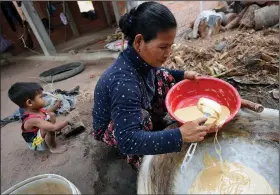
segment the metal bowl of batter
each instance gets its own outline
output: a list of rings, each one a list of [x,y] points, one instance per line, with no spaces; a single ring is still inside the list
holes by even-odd
[[[251,192],[271,194],[272,193],[279,194],[279,120],[278,122],[279,110],[265,109],[262,113],[258,114],[250,111],[240,111],[235,119],[225,126],[222,131],[218,134],[218,139],[222,149],[222,157],[225,162],[231,165],[238,165],[244,168],[239,170],[239,174],[234,174],[230,176],[231,180],[228,184],[226,179],[212,192],[230,194],[239,194]],[[209,135],[203,142],[199,143],[191,162],[187,168],[187,170],[181,171],[180,167],[188,146],[187,144],[184,145],[181,152],[161,155],[154,155],[145,156],[138,177],[138,194],[179,194],[206,193],[205,189],[201,189],[203,185],[203,178],[213,185],[211,178],[207,178],[207,174],[200,178],[201,174],[207,167],[207,162],[212,161],[207,157],[211,156],[214,159],[218,159],[213,142],[215,135]],[[243,175],[243,184],[240,179],[241,175]],[[265,191],[258,191],[260,187]],[[238,173],[238,171],[231,171],[234,173]],[[212,191],[207,191],[209,194]],[[197,185],[199,182],[201,185]]]

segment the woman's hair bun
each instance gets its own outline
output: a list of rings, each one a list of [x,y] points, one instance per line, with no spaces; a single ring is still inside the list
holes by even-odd
[[[130,16],[129,13],[127,13],[122,16],[121,17],[119,21],[119,26],[122,32],[122,34],[123,32],[126,37],[129,31],[130,26],[129,19]]]
[[[140,4],[136,7],[132,8],[129,13],[124,14],[119,21],[119,26],[121,30],[124,34],[126,39],[127,39],[129,44],[132,44],[134,40],[136,35],[139,34],[143,35],[145,43],[157,37],[157,33],[160,32],[177,27],[176,19],[170,10],[164,5],[157,2],[152,1],[148,1]]]
[[[122,16],[121,17],[119,21],[119,26],[122,32],[124,33],[125,37],[129,37],[129,36],[131,33],[131,28],[133,20],[133,15],[134,15],[136,11],[136,7],[135,7],[131,9],[129,13],[127,13]]]

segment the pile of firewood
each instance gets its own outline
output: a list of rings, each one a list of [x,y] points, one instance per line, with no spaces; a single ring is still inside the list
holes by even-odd
[[[217,77],[229,77],[233,76],[242,77],[243,82],[254,83],[278,84],[278,64],[279,42],[279,30],[275,29],[268,29],[255,32],[257,31],[253,30],[244,30],[240,31],[236,30],[235,34],[231,36],[224,36],[217,40],[216,43],[224,42],[225,45],[222,51],[216,51],[215,45],[211,41],[213,40],[203,40],[203,46],[193,46],[188,43],[173,44],[171,55],[164,65],[166,67],[170,69],[193,70],[205,75],[205,74]]]
[[[275,1],[247,1],[239,2],[241,1],[236,1],[229,4],[224,4],[224,6],[220,6],[226,11],[222,12],[225,14],[223,20],[223,24],[225,27],[225,29],[232,29],[236,27],[244,28],[254,28],[255,30],[259,30],[266,27],[270,27],[279,23],[278,10],[279,2]]]
[[[230,30],[236,28],[247,28],[251,29],[260,30],[264,28],[271,27],[278,24],[279,26],[279,16],[278,12],[279,8],[279,1],[220,1],[216,6],[213,11],[220,15],[221,17],[211,29],[206,26],[209,26],[207,21],[201,21],[198,27],[198,33],[201,38],[208,38],[212,35],[216,34],[220,31]],[[194,27],[195,21],[190,23],[190,28],[192,29],[196,28]],[[190,35],[186,36],[183,38],[197,38]]]

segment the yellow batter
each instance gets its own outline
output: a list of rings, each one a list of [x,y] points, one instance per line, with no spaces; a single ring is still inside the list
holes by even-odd
[[[191,121],[195,120],[199,118],[203,118],[203,113],[199,110],[197,105],[193,105],[195,106],[191,106],[179,109],[174,112],[175,116],[179,118],[181,120],[185,122]],[[221,110],[220,115],[217,121],[217,124],[223,123],[230,114],[230,110],[225,106],[221,106]],[[206,121],[205,125],[209,125],[214,123],[216,119],[215,117],[211,117]]]
[[[206,154],[204,160],[205,169],[200,172],[195,179],[189,192],[191,194],[274,194],[273,190],[265,178],[249,168],[236,163],[230,163],[224,160],[224,168],[222,172],[221,166],[217,159],[213,157]]]
[[[190,194],[258,194],[274,194],[273,190],[264,177],[263,177],[251,169],[236,163],[230,163],[226,161],[223,161],[221,154],[221,147],[218,141],[217,136],[217,131],[215,135],[214,142],[215,150],[219,157],[219,161],[215,158],[208,155],[205,156],[204,161],[205,168],[198,174],[189,191]],[[222,125],[230,114],[229,110],[226,106],[222,106],[211,100],[206,98],[201,98],[197,105],[184,108],[176,110],[174,114],[181,120],[186,122],[191,121],[204,117],[203,112],[211,113],[211,118],[210,116],[204,125],[210,125],[214,123],[218,126]]]
[[[49,178],[45,179],[43,179],[35,181],[34,181],[31,183],[29,183],[11,193],[12,194],[49,194],[47,195],[54,194],[72,194],[72,190],[69,188],[65,182],[59,179]]]
[[[230,110],[225,106],[223,106],[212,100],[207,98],[200,98],[197,104],[198,105],[191,106],[176,110],[174,113],[176,117],[177,117],[181,120],[186,122],[195,120],[199,118],[203,118],[204,116],[203,112],[205,112],[211,114],[211,115],[205,123],[204,125],[211,125],[215,123],[218,126],[222,125],[225,121],[230,115]],[[221,154],[221,147],[218,141],[217,136],[218,131],[216,131],[214,142],[215,149],[218,155],[219,155],[221,167],[223,169],[224,166]]]

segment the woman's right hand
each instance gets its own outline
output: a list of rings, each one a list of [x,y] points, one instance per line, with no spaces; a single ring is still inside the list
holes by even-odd
[[[209,130],[210,130],[211,126],[201,126],[208,120],[205,118],[201,118],[196,120],[187,122],[185,123],[179,128],[181,133],[183,142],[189,142],[189,143],[202,141]]]

